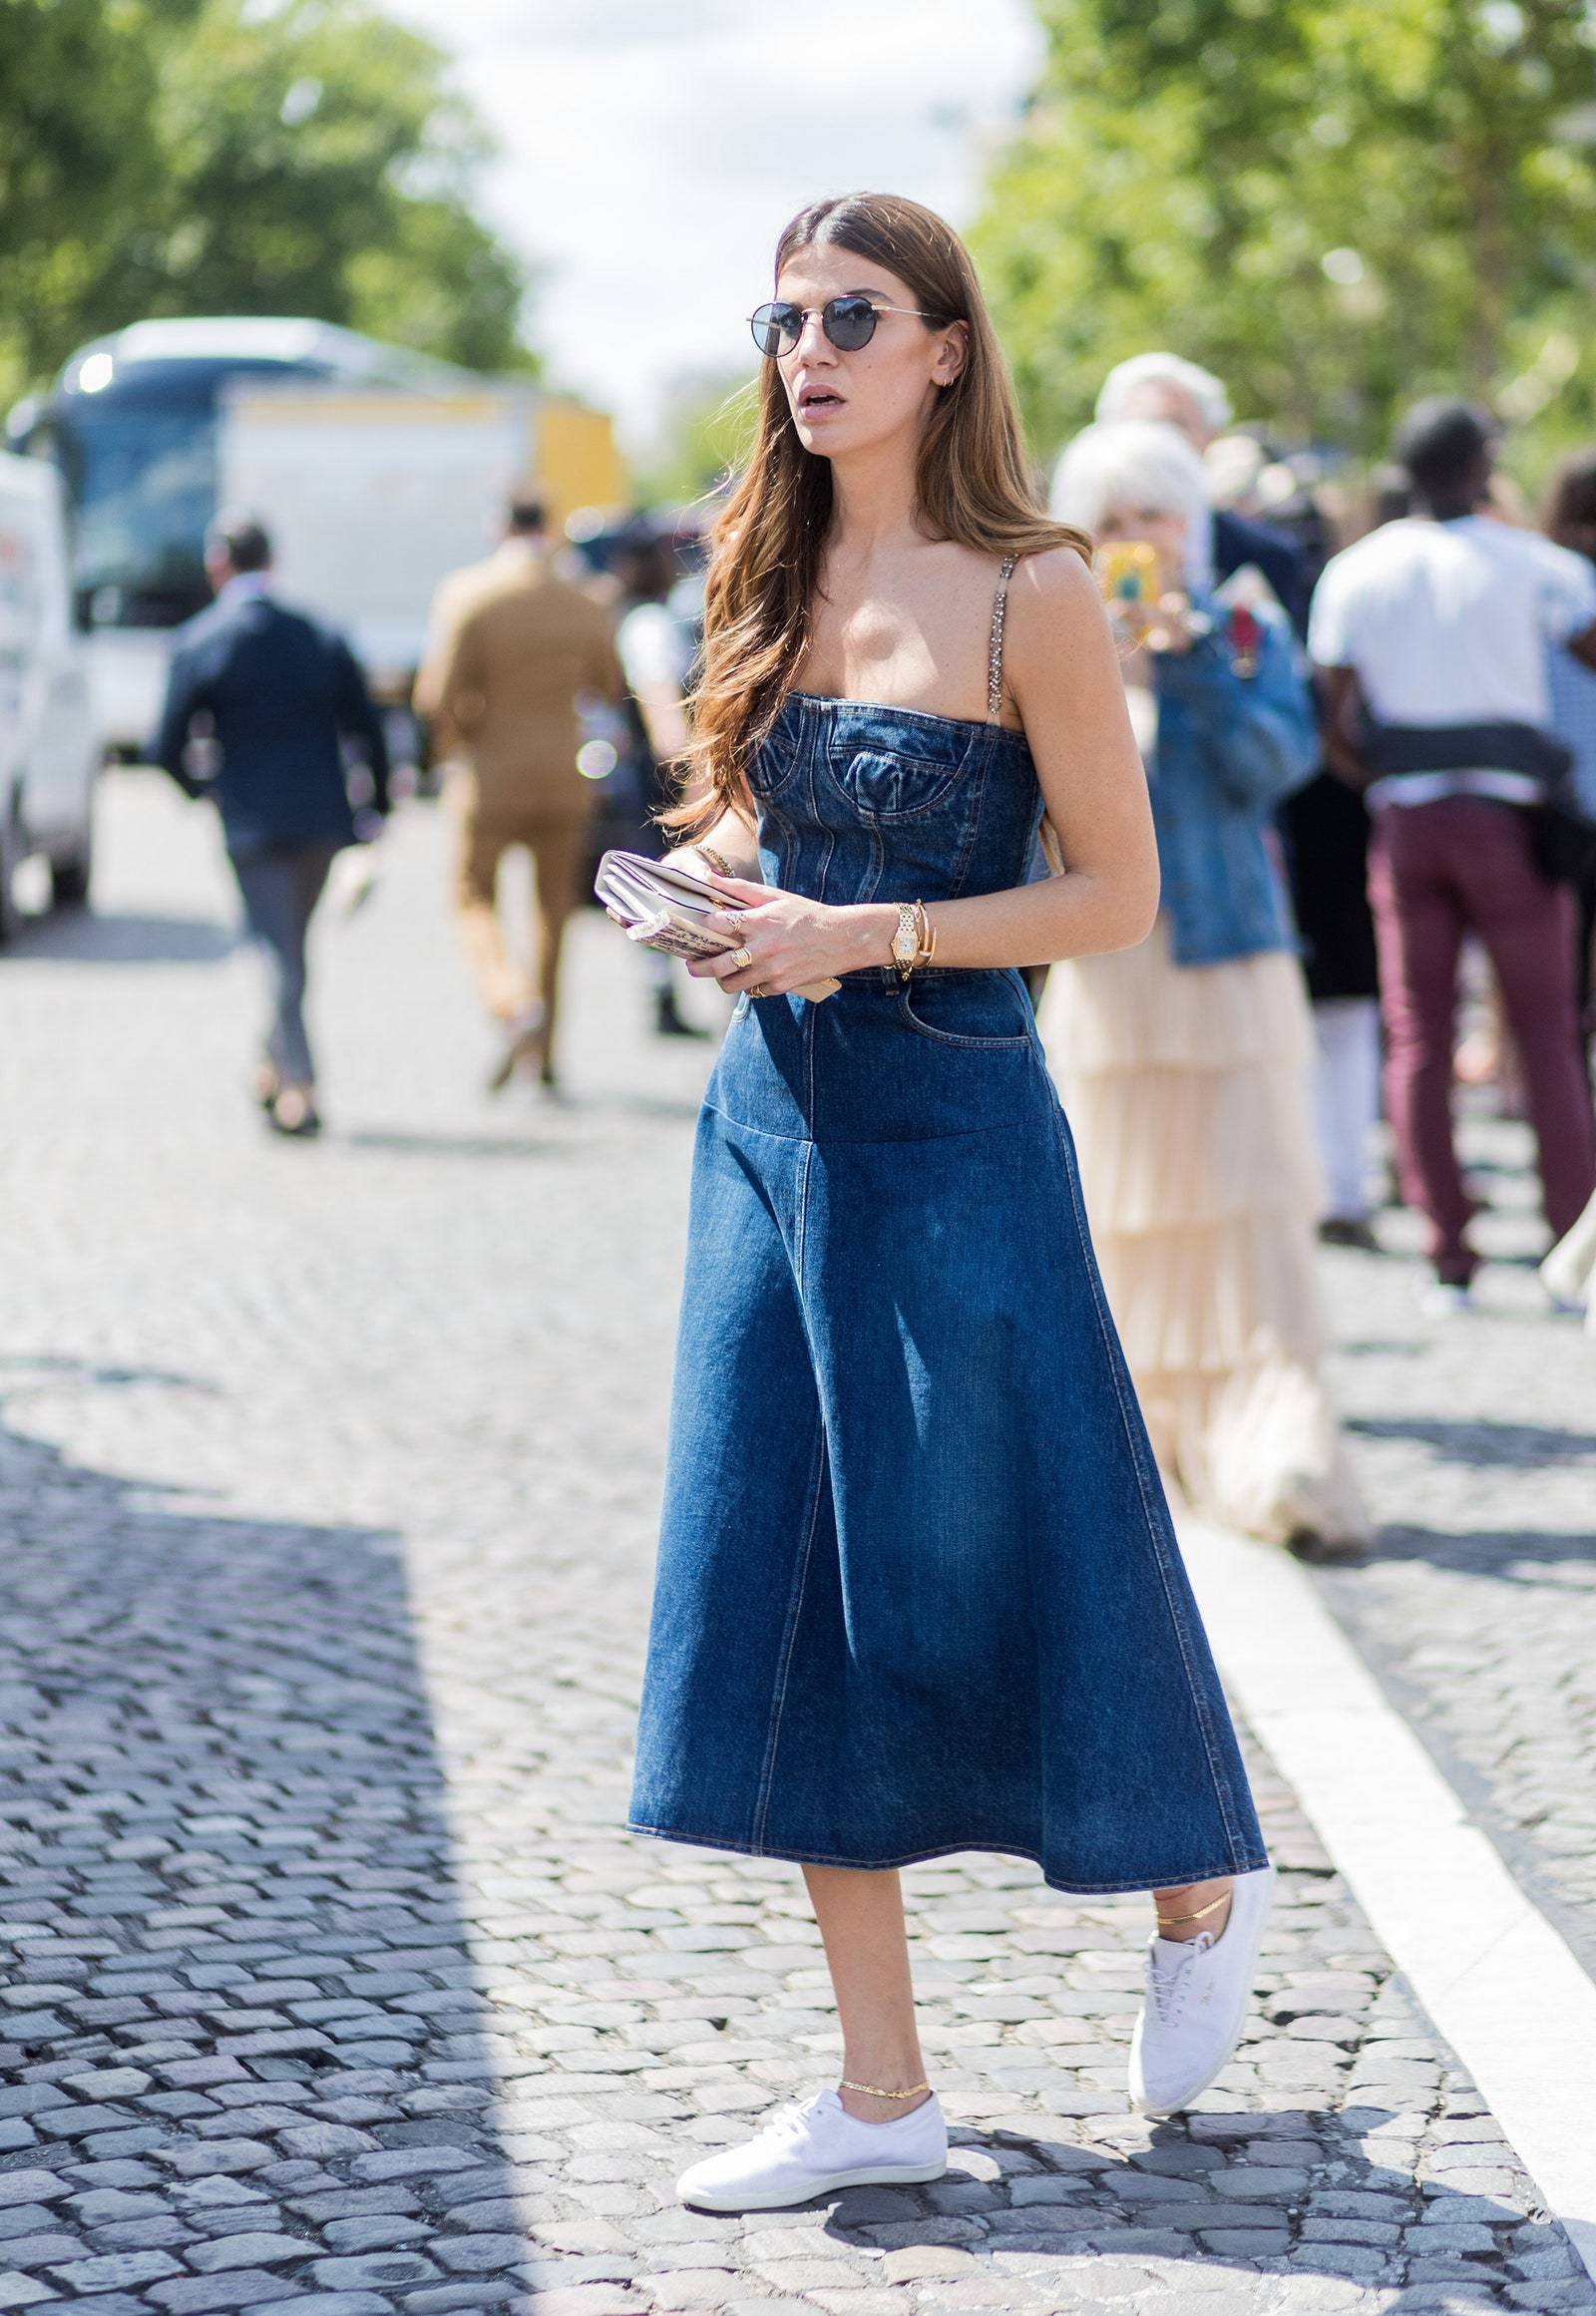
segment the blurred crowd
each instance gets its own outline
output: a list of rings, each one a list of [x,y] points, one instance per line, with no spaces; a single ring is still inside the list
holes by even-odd
[[[1392,1192],[1374,1129],[1387,1119],[1397,1194],[1422,1218],[1437,1313],[1472,1309],[1480,1259],[1453,1131],[1457,1083],[1531,1124],[1552,1251],[1542,1271],[1551,1314],[1585,1302],[1596,1257],[1596,1137],[1588,1054],[1596,897],[1596,448],[1564,463],[1538,525],[1497,471],[1491,419],[1461,400],[1431,397],[1406,414],[1387,465],[1356,494],[1311,454],[1288,454],[1263,427],[1234,428],[1223,381],[1174,353],[1151,351],[1120,364],[1103,383],[1093,424],[1063,448],[1051,480],[1051,512],[1091,539],[1153,801],[1164,895],[1155,935],[1135,952],[1070,961],[1032,978],[1040,1026],[1074,1129],[1103,1276],[1163,1468],[1187,1502],[1249,1532],[1332,1556],[1361,1550],[1369,1531],[1323,1382],[1314,1240],[1377,1256],[1376,1210]],[[497,1033],[489,1086],[558,1083],[561,968],[567,931],[604,849],[662,850],[656,817],[680,778],[701,620],[704,511],[574,522],[559,536],[532,497],[509,506],[499,546],[439,589],[414,701],[448,777],[455,905],[465,957]],[[347,646],[274,596],[268,531],[254,519],[220,517],[209,538],[214,604],[180,635],[157,754],[191,791],[197,717],[219,761],[212,781],[245,913],[272,972],[272,1014],[256,1091],[278,1132],[311,1135],[320,1121],[303,1009],[306,930],[340,851],[378,828],[389,804],[384,735]],[[669,959],[639,949],[639,995],[659,1036],[699,1036]],[[513,850],[531,855],[535,899],[529,955],[518,954],[501,914],[500,871]],[[363,759],[363,786],[345,779],[349,746]]]
[[[1076,1133],[1099,1256],[1161,1463],[1193,1502],[1241,1528],[1332,1553],[1357,1551],[1367,1529],[1322,1382],[1312,1237],[1375,1254],[1372,1129],[1385,1108],[1400,1197],[1423,1218],[1434,1311],[1462,1315],[1475,1304],[1474,1206],[1457,1158],[1453,1110],[1457,1070],[1530,1120],[1553,1255],[1543,1270],[1548,1311],[1562,1313],[1587,1293],[1596,1223],[1596,1148],[1588,1049],[1592,921],[1596,892],[1596,530],[1592,524],[1596,453],[1565,464],[1538,529],[1495,471],[1496,432],[1487,414],[1451,397],[1415,404],[1361,506],[1320,482],[1312,462],[1283,457],[1264,431],[1232,431],[1224,383],[1177,355],[1157,351],[1121,363],[1103,384],[1094,424],[1063,449],[1052,482],[1052,512],[1090,534],[1124,650],[1127,692],[1149,777],[1164,881],[1159,927],[1141,950],[1055,967],[1040,1010]],[[1467,993],[1479,1027],[1458,1047],[1459,1005]]]

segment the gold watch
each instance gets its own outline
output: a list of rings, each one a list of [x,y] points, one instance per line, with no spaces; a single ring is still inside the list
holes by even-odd
[[[906,980],[914,970],[920,949],[920,932],[915,905],[901,902],[898,906],[898,924],[891,943],[891,956],[902,979]]]
[[[930,962],[935,953],[936,933],[921,901],[898,904],[898,925],[890,946],[892,958],[903,980],[907,980],[916,968]]]

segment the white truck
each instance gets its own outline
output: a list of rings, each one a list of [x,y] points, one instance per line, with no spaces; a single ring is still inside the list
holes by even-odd
[[[325,617],[345,632],[380,698],[403,701],[421,656],[432,593],[446,574],[485,555],[495,542],[497,517],[514,489],[530,490],[535,461],[537,405],[532,394],[498,387],[446,395],[311,384],[277,385],[250,379],[224,386],[218,402],[218,498],[220,505],[259,516],[273,538],[274,581],[284,600]]]
[[[51,461],[69,486],[75,610],[86,633],[102,745],[115,754],[138,754],[156,724],[172,630],[211,599],[201,561],[205,527],[221,505],[258,516],[277,541],[282,590],[347,629],[396,704],[407,698],[433,587],[445,570],[483,554],[508,489],[539,493],[560,525],[578,508],[615,508],[627,495],[607,416],[519,384],[494,381],[304,317],[177,317],[136,323],[78,349],[48,392],[18,405],[6,422],[11,445]]]
[[[51,465],[0,452],[0,944],[11,939],[17,928],[16,884],[23,863],[41,855],[48,863],[56,902],[86,901],[91,873],[95,779],[100,757],[85,652],[72,618],[60,480]]]

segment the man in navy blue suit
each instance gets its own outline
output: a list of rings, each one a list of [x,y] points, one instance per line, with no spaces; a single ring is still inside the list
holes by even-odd
[[[303,1015],[308,926],[337,851],[374,832],[388,809],[388,754],[382,725],[357,662],[343,637],[278,602],[271,589],[271,546],[264,528],[250,518],[221,516],[208,533],[204,563],[217,600],[177,632],[161,723],[151,753],[189,795],[214,801],[251,934],[263,952],[271,980],[273,1013],[257,1084],[257,1094],[274,1129],[298,1137],[318,1130],[314,1070]],[[351,806],[345,775],[346,741],[364,757],[372,794],[358,817]],[[210,776],[197,777],[191,743],[204,737]]]

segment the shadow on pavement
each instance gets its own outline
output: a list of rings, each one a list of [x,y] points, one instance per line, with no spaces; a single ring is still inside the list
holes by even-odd
[[[1537,1585],[1536,1568],[1553,1569],[1596,1561],[1596,1531],[1436,1530],[1393,1523],[1383,1528],[1358,1565],[1348,1569],[1325,1568],[1315,1573],[1335,1588],[1338,1598],[1350,1597],[1360,1571],[1384,1562],[1422,1561],[1439,1570],[1467,1578],[1487,1579],[1513,1588]],[[1365,1646],[1379,1638],[1363,1631]]]
[[[112,1388],[142,1385],[219,1396],[218,1386],[209,1381],[163,1368],[144,1366],[102,1365],[56,1354],[0,1354],[0,1372],[65,1377],[89,1387]]]
[[[323,1141],[345,1147],[428,1158],[539,1160],[568,1154],[575,1147],[570,1143],[540,1137],[530,1132],[508,1132],[501,1136],[463,1133],[457,1135],[383,1128],[333,1129],[322,1136]]]
[[[1412,1439],[1431,1446],[1441,1460],[1494,1471],[1513,1464],[1529,1468],[1596,1457],[1596,1431],[1574,1431],[1561,1427],[1493,1422],[1483,1418],[1451,1421],[1414,1415],[1397,1417],[1353,1416],[1346,1418],[1346,1428],[1364,1437]]]
[[[1381,2313],[1500,2310],[1506,2284],[1518,2306],[1591,2306],[1576,2284],[1553,2287],[1569,2296],[1540,2303],[1526,2289],[1527,2278],[1565,2273],[1569,2257],[1562,2232],[1489,2195],[1454,2191],[1442,2177],[1419,2183],[1409,2168],[1371,2161],[1358,2141],[1402,2122],[1396,2109],[1367,2106],[1335,2111],[1277,2111],[1264,2115],[1201,2115],[1157,2124],[1146,2149],[1128,2154],[1063,2142],[955,2128],[952,2143],[996,2176],[951,2176],[930,2187],[856,2189],[836,2199],[824,2232],[844,2245],[899,2254],[902,2280],[950,2281],[998,2255],[1017,2264],[1015,2304],[1036,2306],[1024,2292],[1048,2277],[1047,2262],[1096,2258],[1189,2260],[1210,2269],[1199,2305],[1223,2316],[1295,2305],[1280,2276],[1288,2257],[1295,2288],[1314,2275],[1362,2286],[1382,2284]],[[1053,2270],[1046,2306],[1060,2311],[1097,2307],[1090,2269]],[[1216,2290],[1212,2274],[1234,2264],[1233,2287]],[[969,2242],[952,2240],[960,2216],[971,2221]],[[1408,2273],[1405,2286],[1392,2282],[1393,2261]],[[927,2246],[923,2267],[908,2249]]]
[[[522,2198],[534,2183],[496,2127],[497,2079],[517,2062],[492,2052],[456,1880],[442,1765],[413,1635],[403,1554],[392,1533],[188,1514],[133,1480],[73,1463],[54,1447],[0,1423],[0,1535],[4,1535],[7,1611],[0,1637],[0,1862],[5,1880],[0,2031],[0,2254],[12,2307],[59,2291],[104,2293],[103,2312],[194,2316],[312,2291],[354,2293],[347,2316],[390,2307],[425,2316],[470,2305],[524,2306]],[[181,1378],[82,1366],[84,1381],[194,1385]]]
[[[86,911],[58,912],[27,923],[7,955],[21,961],[95,965],[124,965],[212,964],[229,954],[239,939],[232,927],[209,920],[138,914],[94,914]]]

